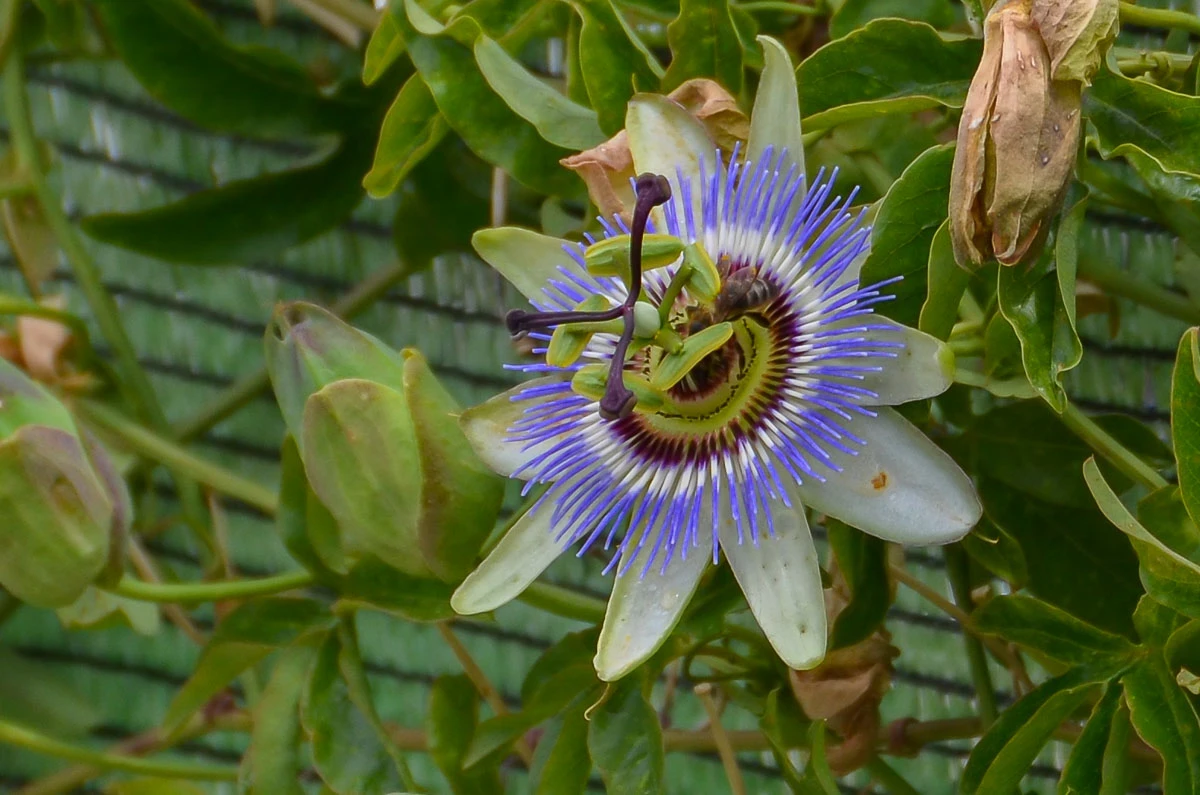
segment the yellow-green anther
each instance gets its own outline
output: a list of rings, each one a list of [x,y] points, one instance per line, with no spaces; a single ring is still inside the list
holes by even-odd
[[[724,322],[709,327],[684,339],[678,352],[665,354],[655,367],[650,380],[651,386],[660,390],[669,389],[681,380],[698,364],[706,357],[724,345],[733,335],[733,326],[728,322]]]
[[[576,372],[572,380],[572,388],[576,393],[593,400],[600,400],[605,394],[608,378],[608,366],[604,364],[592,364],[584,367]],[[664,404],[666,395],[654,387],[644,378],[634,373],[624,372],[623,379],[625,386],[636,396],[638,409],[653,410],[658,409]]]
[[[553,366],[566,367],[574,363],[583,353],[592,336],[593,332],[589,331],[582,331],[570,324],[564,324],[557,327],[552,334],[546,353],[546,363]]]
[[[721,278],[714,262],[702,245],[696,242],[691,242],[683,249],[684,265],[689,266],[692,270],[688,285],[688,291],[694,297],[703,301],[714,301],[721,289]]]
[[[600,241],[588,247],[584,253],[585,264],[589,272],[596,276],[614,276],[628,279],[629,273],[630,235],[621,235]],[[643,239],[642,254],[642,266],[643,272],[667,266],[675,262],[684,250],[684,245],[681,240],[671,235],[659,234],[646,234]]]

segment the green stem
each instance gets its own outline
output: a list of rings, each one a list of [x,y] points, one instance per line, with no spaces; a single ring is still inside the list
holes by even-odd
[[[278,510],[278,495],[273,491],[217,465],[199,458],[177,444],[146,429],[112,408],[90,400],[82,400],[75,405],[81,415],[117,437],[138,455],[163,464],[221,493],[237,499],[271,516]]]
[[[866,763],[865,768],[875,782],[881,785],[890,795],[921,795],[917,790],[879,756],[874,756]]]
[[[6,743],[30,751],[108,769],[161,778],[210,781],[236,781],[238,773],[237,767],[219,767],[178,762],[167,762],[147,760],[135,757],[110,754],[65,743],[21,726],[0,720],[0,743]]]
[[[803,16],[822,16],[821,9],[810,6],[801,5],[797,3],[778,0],[756,0],[752,2],[739,3],[735,6],[749,13],[762,12],[775,12]]]
[[[596,623],[602,620],[607,607],[604,601],[552,584],[541,582],[534,582],[517,598],[531,606],[559,616],[589,623]]]
[[[1120,19],[1122,23],[1154,28],[1179,29],[1195,34],[1200,34],[1200,18],[1192,14],[1181,11],[1142,7],[1129,2],[1119,2]]]
[[[271,595],[309,586],[315,582],[313,575],[306,571],[298,571],[261,578],[200,583],[151,583],[137,580],[127,576],[110,589],[112,593],[139,601],[159,603],[194,603],[211,602]]]
[[[981,725],[985,729],[993,723],[997,716],[997,707],[994,688],[985,651],[979,638],[969,633],[964,633],[963,637],[966,649],[970,672],[977,696]],[[943,554],[946,562],[947,572],[956,604],[965,612],[969,614],[974,608],[970,590],[968,560],[965,552],[959,544],[953,544],[943,548]]]
[[[176,425],[173,431],[175,438],[185,442],[197,438],[247,405],[270,388],[269,374],[264,366],[238,380],[195,416]],[[408,268],[401,264],[395,264],[370,275],[332,305],[331,312],[344,319],[349,319],[359,314],[383,296],[397,283],[410,274]]]
[[[1091,281],[1106,291],[1156,311],[1161,314],[1179,319],[1191,325],[1200,325],[1200,309],[1185,297],[1169,291],[1114,266],[1099,262],[1091,258],[1081,258],[1079,262],[1079,276]]]
[[[1153,491],[1167,486],[1168,482],[1156,471],[1109,434],[1073,404],[1068,403],[1061,416],[1065,425],[1098,453],[1129,477]]]

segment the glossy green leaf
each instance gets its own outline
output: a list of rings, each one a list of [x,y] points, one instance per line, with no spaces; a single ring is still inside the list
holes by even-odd
[[[501,168],[529,187],[550,194],[570,193],[575,186],[573,175],[558,165],[558,161],[570,153],[543,140],[537,130],[508,107],[492,89],[478,68],[471,45],[480,33],[480,23],[465,12],[444,28],[434,20],[413,0],[405,0],[405,15],[397,14],[413,62],[450,127],[483,159]]]
[[[548,722],[542,735],[538,741],[529,777],[534,783],[534,795],[582,795],[586,792],[592,765],[587,746],[588,724],[582,707],[567,711]]]
[[[479,68],[487,82],[512,110],[535,127],[543,138],[550,143],[567,149],[578,150],[588,149],[604,141],[606,137],[599,127],[596,112],[589,108],[574,102],[532,74],[518,61],[507,53],[502,46],[484,34],[475,41],[474,54]]]
[[[1023,401],[993,409],[978,420],[967,433],[972,459],[980,472],[1045,502],[1066,506],[1088,507],[1095,504],[1082,475],[1082,463],[1093,454],[1090,447],[1067,429],[1052,411],[1042,401]],[[1093,418],[1102,428],[1153,466],[1169,465],[1171,454],[1152,429],[1135,419],[1120,415],[1100,415]],[[1123,490],[1133,483],[1106,463],[1103,470],[1119,490]]]
[[[1128,637],[1133,637],[1132,613],[1143,591],[1138,579],[1138,560],[1121,534],[1113,531],[1103,515],[1093,509],[1056,506],[1005,487],[990,479],[982,479],[979,488],[987,517],[1017,540],[1023,550],[1029,573],[1028,590],[1034,595],[1082,620],[1108,631]]]
[[[922,306],[926,300],[926,275],[935,234],[946,219],[950,171],[953,159],[953,147],[939,146],[928,150],[914,161],[891,187],[882,201],[873,226],[870,252],[861,272],[860,282],[870,284],[898,276],[904,280],[887,288],[897,298],[877,306],[876,311],[909,326],[918,326]],[[801,89],[803,93],[804,77],[801,65]]]
[[[1122,689],[1115,681],[1107,685],[1101,698],[1093,709],[1069,756],[1058,785],[1058,795],[1124,795],[1128,790],[1128,741],[1130,730],[1128,711],[1121,700]]]
[[[926,295],[918,317],[918,328],[945,341],[958,319],[959,306],[971,276],[970,271],[960,267],[955,260],[947,220],[937,230],[931,242],[926,277]]]
[[[681,0],[679,16],[667,26],[667,36],[672,55],[670,64],[663,78],[662,91],[670,91],[691,78],[708,78],[714,80],[735,96],[741,93],[743,80],[742,47],[731,14],[729,0]]]
[[[1171,430],[1176,459],[1179,484],[1182,498],[1193,520],[1200,525],[1200,332],[1195,327],[1184,334],[1179,345],[1171,386]]]
[[[946,40],[927,24],[893,19],[878,19],[840,39],[830,42],[801,63],[798,69],[801,108],[806,132],[823,129],[848,121],[895,113],[906,113],[937,106],[961,107],[969,84],[981,57],[981,42],[977,39]]]
[[[304,768],[300,754],[301,731],[299,707],[317,652],[316,644],[297,644],[286,649],[281,653],[259,700],[255,703],[250,743],[243,760],[239,778],[240,785],[248,795],[300,795],[304,791],[298,780]]]
[[[1079,668],[1045,682],[1003,712],[973,748],[960,780],[960,790],[964,795],[1014,792],[1036,758],[1059,725],[1100,689],[1100,681],[1094,672]]]
[[[831,38],[839,38],[847,35],[876,19],[887,18],[899,18],[926,23],[936,28],[948,27],[955,21],[955,7],[947,0],[846,0],[832,16],[829,27]]]
[[[362,77],[364,84],[371,85],[380,79],[383,75],[403,54],[406,46],[399,26],[391,13],[382,13],[369,41],[364,54]]]
[[[1151,493],[1139,501],[1137,507],[1137,519],[1168,547],[1190,560],[1200,560],[1200,529],[1192,520],[1182,500],[1180,487],[1169,485]]]
[[[1200,618],[1200,561],[1188,558],[1169,546],[1136,519],[1107,482],[1093,459],[1088,459],[1083,466],[1084,477],[1100,509],[1112,524],[1130,537],[1140,562],[1140,577],[1148,593],[1160,602],[1192,618]]]
[[[429,707],[425,720],[430,755],[456,795],[474,795],[478,793],[499,792],[503,790],[496,767],[481,767],[468,772],[463,771],[463,762],[474,735],[479,717],[479,696],[467,675],[438,676],[431,689]]]
[[[213,129],[262,136],[326,133],[343,128],[354,108],[322,94],[302,67],[273,49],[231,44],[210,20],[187,0],[100,0],[95,4],[110,42],[124,64],[154,98],[194,122]],[[314,191],[304,196],[310,201],[321,194]]]
[[[372,720],[356,703],[341,666],[342,642],[338,632],[330,632],[326,636],[314,661],[301,704],[301,720],[311,746],[313,764],[325,785],[337,795],[358,795],[371,792],[387,793],[403,789],[394,760],[380,739]]]
[[[371,169],[363,179],[363,186],[371,197],[381,198],[393,192],[417,164],[435,147],[439,144],[449,129],[425,83],[419,75],[413,75],[405,83],[384,118]]]
[[[1066,396],[1062,386],[1062,374],[1078,365],[1084,351],[1075,328],[1075,280],[1077,257],[1077,241],[1086,205],[1085,198],[1066,211],[1059,226],[1053,252],[1048,247],[1034,264],[999,268],[997,294],[999,309],[1013,327],[1020,342],[1024,369],[1031,383],[1041,396],[1059,413],[1066,408]]]
[[[646,668],[634,673],[608,686],[605,701],[591,710],[588,732],[588,746],[593,762],[600,773],[610,795],[653,795],[664,791],[664,753],[661,727],[657,714],[646,698]]]
[[[1122,637],[1104,631],[1078,619],[1066,612],[1045,602],[1020,594],[992,598],[972,614],[972,623],[981,632],[997,635],[1007,641],[1015,643],[1071,665],[1078,665],[1108,661],[1118,658],[1132,658],[1138,649]]]
[[[344,579],[338,581],[338,599],[334,607],[335,612],[344,613],[363,608],[382,611],[409,621],[427,622],[447,619],[455,616],[449,600],[454,589],[453,585],[439,580],[408,575],[371,556],[366,556],[350,569]]]
[[[1096,132],[1095,140],[1103,157],[1125,154],[1130,149],[1140,150],[1155,160],[1164,171],[1200,175],[1200,144],[1192,133],[1200,123],[1200,98],[1176,93],[1160,87],[1149,81],[1132,79],[1103,68],[1096,75],[1090,89],[1084,93],[1084,112]]]
[[[1013,536],[996,525],[985,517],[961,542],[968,555],[988,571],[1006,581],[1015,588],[1023,588],[1028,583],[1029,575],[1024,553],[1020,545]]]
[[[1164,656],[1169,668],[1173,673],[1181,668],[1187,668],[1195,672],[1200,672],[1200,619],[1194,619],[1175,629],[1169,636],[1163,648]]]
[[[236,676],[256,664],[274,650],[291,644],[301,637],[328,630],[334,623],[334,618],[326,606],[313,600],[278,597],[269,597],[246,602],[220,622],[205,647],[192,675],[175,696],[168,709],[164,722],[167,727],[177,727],[228,685]]]
[[[361,178],[369,163],[372,142],[362,133],[346,138],[330,156],[314,164],[243,180],[198,192],[164,206],[133,213],[103,213],[84,218],[80,224],[88,234],[99,241],[172,262],[197,265],[226,265],[272,255],[335,227],[353,211],[363,198]]]
[[[624,127],[627,102],[636,91],[650,91],[658,88],[663,71],[649,50],[610,0],[569,0],[582,21],[579,37],[579,60],[582,77],[591,105],[596,111],[601,129],[611,136]]]
[[[889,582],[886,542],[829,518],[826,522],[829,543],[850,592],[850,602],[837,617],[830,634],[830,648],[835,649],[855,644],[867,638],[882,624],[893,598]]]
[[[1140,737],[1160,754],[1163,760],[1162,784],[1164,795],[1185,795],[1200,790],[1200,719],[1189,696],[1175,681],[1175,677],[1167,667],[1161,654],[1155,654],[1135,667],[1124,676],[1125,698],[1129,706],[1132,724]]]

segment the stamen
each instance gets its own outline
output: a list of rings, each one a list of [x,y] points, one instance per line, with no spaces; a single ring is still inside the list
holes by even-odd
[[[604,419],[613,420],[628,416],[634,410],[637,400],[633,392],[624,385],[623,376],[626,355],[634,333],[634,307],[642,288],[642,245],[651,209],[669,200],[672,193],[666,177],[649,173],[638,175],[636,182],[637,197],[630,234],[630,282],[627,296],[622,306],[617,308],[624,323],[624,329],[612,355],[610,370],[605,392],[600,402],[599,413]]]

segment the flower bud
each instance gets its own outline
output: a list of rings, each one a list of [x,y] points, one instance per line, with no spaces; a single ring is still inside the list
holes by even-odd
[[[492,528],[503,493],[503,482],[479,461],[458,425],[458,405],[436,380],[420,353],[410,349],[397,353],[372,336],[356,330],[318,307],[293,303],[279,308],[267,336],[268,368],[288,426],[295,438],[310,486],[338,524],[342,549],[352,563],[363,555],[372,555],[399,570],[415,576],[434,576],[449,581],[461,580],[474,563],[479,549]]]
[[[98,471],[68,411],[59,401],[7,362],[0,361],[0,518],[0,586],[31,605],[58,608],[72,603],[103,571],[110,558],[111,539],[114,534],[123,537],[128,505],[123,483],[111,493],[107,475]]]
[[[1029,14],[1038,28],[1051,60],[1051,79],[1061,81],[1072,80],[1087,84],[1098,69],[1105,53],[1118,33],[1119,0],[1034,0]]]
[[[959,127],[949,201],[950,229],[956,258],[960,265],[979,266],[988,256],[1010,266],[1034,254],[1049,231],[1050,220],[1057,212],[1071,176],[1079,142],[1082,80],[1091,75],[1088,58],[1098,57],[1105,38],[1085,21],[1080,24],[1066,2],[1037,0],[1011,0],[992,9],[986,21],[983,58],[970,86]],[[1091,17],[1098,26],[1103,21],[1103,9],[1096,8]],[[1043,35],[1048,29],[1053,35],[1048,41]]]

